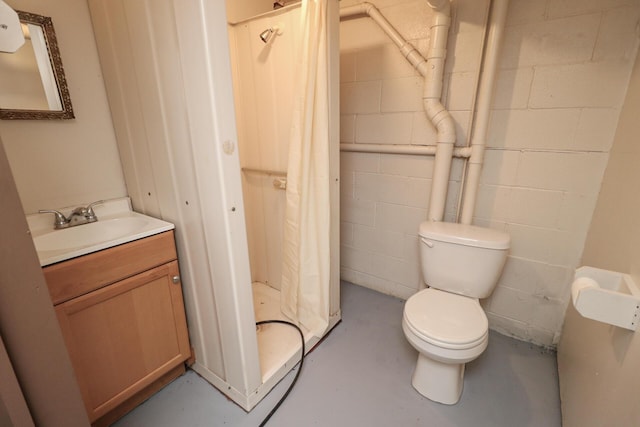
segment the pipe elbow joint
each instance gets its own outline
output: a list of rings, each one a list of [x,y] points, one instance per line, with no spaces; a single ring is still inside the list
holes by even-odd
[[[450,1],[448,0],[427,0],[427,4],[433,9],[438,12],[445,12],[449,13],[450,11]]]
[[[363,2],[359,4],[365,14],[369,15],[371,10],[375,8],[375,6],[371,3],[367,2]]]

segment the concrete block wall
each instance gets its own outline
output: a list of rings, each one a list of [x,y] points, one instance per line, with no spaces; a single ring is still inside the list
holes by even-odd
[[[341,154],[341,278],[405,299],[417,291],[420,281],[417,226],[426,218],[433,171],[433,157],[404,155],[349,153]],[[384,33],[368,18],[359,18],[341,22],[341,141],[349,143],[436,145],[436,131],[426,117],[422,105],[423,79],[402,56]],[[445,92],[444,99],[457,125],[459,146],[466,144],[477,75],[480,59],[488,2],[466,1],[466,7],[455,17],[448,47],[450,58],[446,63]],[[429,44],[429,24],[433,13],[424,1],[404,1],[373,1],[393,26],[425,56]],[[448,221],[454,220],[458,201],[463,162],[454,159],[445,216]],[[358,2],[342,0],[342,7]]]
[[[493,105],[486,157],[474,220],[475,224],[506,230],[512,237],[512,249],[502,277],[492,297],[483,302],[493,329],[549,347],[557,343],[574,268],[579,265],[586,235],[597,198],[637,48],[636,26],[640,15],[640,2],[628,0],[606,0],[592,3],[579,0],[553,0],[543,1],[511,0]],[[418,253],[417,226],[426,216],[434,158],[402,155],[342,153],[342,278],[405,299],[421,287]],[[435,144],[435,132],[425,118],[419,98],[422,91],[422,81],[370,19],[364,18],[341,23],[341,140],[346,143]],[[467,143],[487,12],[488,1],[457,0],[452,3],[454,18],[451,30],[443,99],[458,124],[458,146]],[[428,45],[428,25],[431,13],[425,1],[373,1],[389,21],[422,52]],[[463,168],[461,159],[453,164],[445,220],[455,220]],[[354,3],[344,0],[342,6]]]

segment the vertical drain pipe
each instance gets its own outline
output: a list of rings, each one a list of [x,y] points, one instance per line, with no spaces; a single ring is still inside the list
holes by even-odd
[[[471,154],[468,161],[468,171],[464,191],[460,224],[471,224],[475,208],[479,183],[485,151],[492,96],[499,58],[501,41],[503,36],[509,0],[492,0],[490,16],[490,27],[487,35],[485,52],[483,60],[476,104],[476,114],[474,119],[473,134],[471,141]]]
[[[426,114],[437,130],[437,144],[428,215],[427,219],[431,221],[443,221],[454,146],[456,139],[455,122],[441,102],[444,70],[448,33],[451,24],[449,0],[426,0],[435,13],[430,29],[430,46],[427,58],[428,63],[427,72],[425,76],[423,102]]]
[[[365,14],[372,18],[397,46],[405,57],[424,78],[423,105],[428,118],[437,130],[437,144],[435,156],[435,162],[429,206],[428,220],[439,221],[443,220],[451,165],[456,137],[455,124],[453,119],[441,102],[444,70],[448,33],[451,21],[449,0],[427,0],[428,4],[435,12],[430,29],[430,44],[427,60],[409,43],[404,39],[382,15],[374,5],[364,2],[357,5],[340,8],[340,18]]]

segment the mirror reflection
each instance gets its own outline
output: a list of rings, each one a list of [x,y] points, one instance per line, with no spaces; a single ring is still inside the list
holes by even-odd
[[[39,15],[18,11],[18,15],[20,19],[25,37],[25,44],[14,53],[0,53],[0,115],[1,119],[69,119],[74,118],[73,112],[52,22],[50,18]]]

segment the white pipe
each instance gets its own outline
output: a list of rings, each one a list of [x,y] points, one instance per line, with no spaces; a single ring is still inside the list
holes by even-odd
[[[384,16],[379,11],[372,3],[364,2],[356,5],[345,7],[340,9],[340,18],[344,18],[362,15],[367,15],[378,25],[399,49],[403,55],[417,70],[424,77],[427,72],[427,61],[411,43],[407,42],[402,36]]]
[[[436,150],[436,146],[406,145],[376,144],[346,143],[340,143],[340,151],[347,152],[375,153],[384,154],[396,154],[419,155],[431,156],[435,155]]]
[[[418,155],[434,156],[436,153],[436,146],[408,145],[374,144],[346,143],[340,143],[340,151],[347,152],[375,153],[384,154],[395,154]],[[470,147],[455,147],[453,151],[453,157],[467,158],[471,155],[471,151]]]
[[[460,222],[464,224],[471,224],[474,212],[486,144],[486,140],[490,114],[491,102],[499,58],[501,41],[503,36],[509,0],[492,0],[490,26],[486,41],[486,45],[476,103],[476,111],[471,142],[471,155],[468,162],[467,178],[465,183]]]
[[[452,117],[442,104],[440,100],[442,93],[443,78],[448,32],[450,25],[450,4],[439,1],[437,6],[441,9],[436,9],[430,30],[430,47],[428,55],[428,71],[425,78],[423,101],[425,112],[437,130],[437,145],[431,192],[429,204],[428,220],[437,221],[443,221],[451,165],[456,137],[455,124]]]
[[[341,18],[365,14],[371,17],[398,47],[407,60],[411,63],[424,78],[424,90],[423,101],[425,112],[437,131],[437,147],[435,153],[435,162],[429,208],[428,219],[441,222],[443,218],[451,164],[456,139],[455,124],[451,116],[441,103],[442,87],[448,32],[451,21],[449,0],[428,0],[428,5],[434,9],[434,15],[430,29],[430,46],[427,59],[422,56],[414,47],[403,38],[372,4],[364,2],[358,5],[342,8],[339,13]]]
[[[449,6],[449,0],[427,0],[428,5],[433,9],[437,11],[438,11]]]

